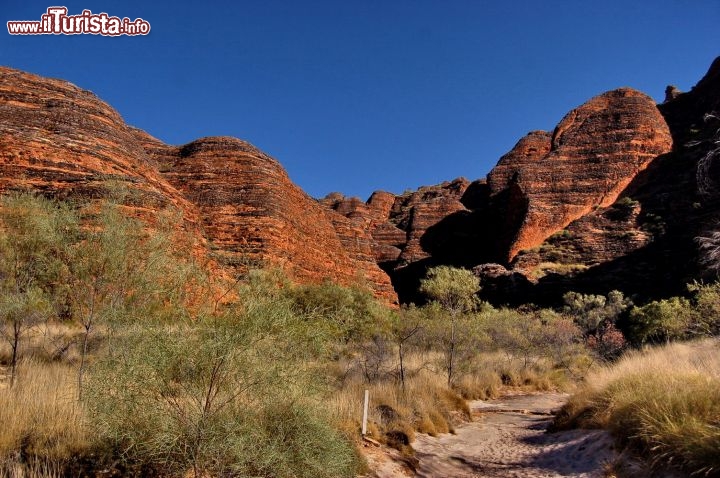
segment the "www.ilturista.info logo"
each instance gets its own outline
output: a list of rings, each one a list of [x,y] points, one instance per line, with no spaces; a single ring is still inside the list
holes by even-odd
[[[140,18],[133,20],[126,18],[121,19],[115,16],[110,16],[106,13],[94,14],[89,10],[84,10],[80,15],[67,15],[67,7],[48,7],[46,13],[42,15],[40,21],[7,21],[8,34],[19,35],[64,34],[68,35],[79,34],[91,34],[108,36],[133,35],[147,35],[150,31],[150,23]]]

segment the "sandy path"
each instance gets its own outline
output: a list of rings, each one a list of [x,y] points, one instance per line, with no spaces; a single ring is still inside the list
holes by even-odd
[[[544,431],[552,418],[550,414],[565,402],[567,395],[552,393],[520,395],[490,401],[477,401],[470,403],[475,421],[458,426],[455,434],[448,434],[433,438],[426,435],[418,435],[413,445],[419,462],[415,475],[422,478],[519,477],[528,478],[551,477],[602,477],[604,464],[616,457],[610,436],[604,431],[574,430],[549,434]],[[393,458],[379,461],[371,459],[371,467],[378,478],[394,478],[412,476],[410,471]]]
[[[471,407],[476,421],[458,427],[456,435],[444,435],[438,438],[421,435],[413,445],[420,463],[416,475],[423,478],[436,477],[528,477],[602,477],[603,465],[616,455],[612,448],[612,440],[606,432],[600,431],[576,430],[550,434],[544,432],[551,419],[550,413],[561,406],[568,396],[560,394],[546,393],[508,397],[497,400],[472,402]]]

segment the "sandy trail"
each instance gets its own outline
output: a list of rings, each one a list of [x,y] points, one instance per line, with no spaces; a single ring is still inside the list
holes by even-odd
[[[565,402],[567,396],[560,394],[537,394],[508,397],[497,400],[471,402],[471,409],[477,417],[474,421],[457,428],[456,435],[445,435],[439,438],[420,436],[414,445],[419,461],[417,477],[499,477],[602,477],[603,464],[615,456],[611,439],[605,431],[576,430],[549,434],[544,432],[552,418],[549,414]]]
[[[419,464],[415,475],[424,478],[454,477],[459,478],[482,477],[496,478],[507,477],[529,478],[548,477],[602,477],[604,464],[616,456],[610,436],[604,431],[574,430],[556,433],[544,433],[552,417],[550,413],[561,406],[567,399],[567,395],[552,393],[514,396],[490,401],[477,401],[470,403],[475,421],[458,426],[454,435],[450,434],[434,438],[426,435],[419,435],[413,444]],[[379,478],[407,476],[411,473],[399,474],[397,467],[381,467],[375,472]]]

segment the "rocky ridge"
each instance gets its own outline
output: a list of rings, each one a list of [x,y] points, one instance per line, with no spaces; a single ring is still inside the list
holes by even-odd
[[[601,292],[616,288],[647,296],[675,293],[690,280],[703,276],[695,237],[713,232],[720,217],[720,168],[715,160],[720,122],[720,57],[700,82],[687,94],[669,86],[666,102],[657,106],[649,96],[627,87],[601,94],[568,113],[552,132],[534,131],[519,140],[484,179],[472,181],[462,178],[400,194],[377,191],[366,201],[336,193],[315,201],[292,183],[279,163],[247,142],[227,137],[204,138],[181,146],[169,146],[137,129],[128,127],[114,110],[92,94],[66,82],[47,79],[8,68],[0,68],[0,190],[29,189],[61,197],[98,198],[107,179],[123,184],[131,193],[128,208],[149,221],[161,209],[169,206],[183,211],[185,227],[196,235],[210,256],[232,271],[256,265],[279,266],[298,282],[337,281],[344,284],[367,283],[387,303],[416,300],[417,286],[427,267],[443,263],[474,269],[484,280],[484,290],[494,302],[540,302],[557,299],[566,289]]]
[[[141,131],[127,126],[118,113],[91,93],[64,81],[49,79],[7,68],[0,68],[0,190],[34,190],[51,196],[93,199],[103,196],[108,179],[124,186],[129,192],[128,207],[150,223],[161,209],[171,207],[182,211],[186,224],[207,247],[209,254],[221,264],[237,270],[260,264],[283,268],[294,279],[300,282],[319,282],[326,279],[346,284],[363,283],[387,304],[398,301],[388,277],[374,262],[370,234],[350,220],[323,207],[292,183],[279,163],[248,143],[234,138],[204,138],[179,147],[169,146]]]

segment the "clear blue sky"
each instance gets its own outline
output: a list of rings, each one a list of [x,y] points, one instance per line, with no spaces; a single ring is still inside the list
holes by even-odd
[[[706,71],[714,57],[720,54],[720,0],[605,0],[598,2],[568,1],[339,0],[109,1],[1,0],[0,64],[63,79],[93,91],[121,112],[126,121],[173,145],[210,135],[231,135],[247,140],[277,158],[285,166],[293,180],[316,198],[334,190],[366,198],[376,188],[396,192],[461,176],[473,179],[483,177],[502,155],[530,130],[552,129],[567,111],[603,91],[622,86],[636,87],[661,101],[667,83],[688,90]],[[7,20],[39,20],[47,6],[66,5],[71,15],[86,10],[148,20],[153,28],[148,37],[52,36],[9,36],[4,25]]]

